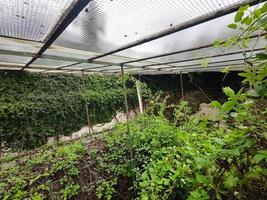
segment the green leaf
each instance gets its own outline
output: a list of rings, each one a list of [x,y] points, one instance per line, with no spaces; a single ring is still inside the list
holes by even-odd
[[[254,73],[248,70],[248,71],[243,72],[239,73],[239,76],[247,78],[242,81],[244,83],[250,81],[248,82],[252,82],[254,78]]]
[[[212,101],[211,103],[211,107],[212,106],[215,108],[221,108],[221,106],[222,106],[220,102],[216,101]]]
[[[245,24],[249,26],[250,24],[251,26],[252,20],[253,22],[252,18],[249,17],[246,21]]]
[[[267,58],[267,54],[263,53],[257,53],[256,56],[257,59],[262,60],[266,60]]]
[[[206,200],[210,199],[208,193],[203,189],[197,189],[191,192],[190,193],[190,194],[188,198],[188,200]]]
[[[225,187],[229,189],[234,187],[238,185],[239,179],[238,177],[231,175],[229,176],[228,176],[226,180],[224,182]]]
[[[222,106],[222,111],[224,112],[228,112],[232,110],[233,108],[237,103],[234,101],[229,101],[225,102]]]
[[[243,6],[242,6],[238,9],[241,11],[246,11],[249,7],[249,5],[245,5]]]
[[[260,68],[258,72],[258,77],[257,77],[259,81],[261,81],[265,78],[267,77],[267,63],[262,63],[264,64],[259,65]]]
[[[245,24],[249,26],[252,22],[253,21],[251,17],[247,16],[248,17],[243,18],[241,22],[241,24]]]
[[[258,10],[254,10],[252,14],[254,14],[252,15],[256,18],[260,17],[261,13],[261,9],[256,9]]]
[[[214,42],[213,46],[214,48],[218,48],[223,42],[221,38],[219,38]]]
[[[208,60],[209,59],[205,58],[201,60],[200,63],[202,67],[207,67],[208,65]]]
[[[235,92],[229,87],[224,87],[223,90],[224,94],[229,97],[233,98],[235,96]]]
[[[221,72],[227,74],[231,71],[230,70],[231,66],[228,66],[224,68]]]
[[[233,23],[229,24],[228,23],[227,27],[232,29],[236,29],[237,28],[237,24]]]
[[[256,154],[253,158],[253,160],[257,163],[258,163],[264,159],[266,158],[266,156],[262,154]]]
[[[262,13],[267,12],[267,2],[265,3],[264,4],[261,9]]]
[[[235,23],[240,22],[241,21],[243,16],[244,16],[244,11],[243,10],[239,10],[236,14],[234,19]]]
[[[263,160],[265,159],[266,162],[267,160],[267,150],[261,150],[257,152],[253,158],[253,160],[257,163],[258,163]]]
[[[199,183],[208,184],[209,184],[209,181],[207,177],[203,175],[198,174],[196,175],[196,179]]]

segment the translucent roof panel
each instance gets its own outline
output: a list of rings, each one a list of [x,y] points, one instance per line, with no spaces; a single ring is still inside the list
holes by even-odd
[[[19,70],[22,68],[20,67],[13,67],[5,66],[7,67],[3,66],[0,65],[0,70]]]
[[[129,61],[133,59],[128,57],[122,56],[112,55],[101,58],[96,60],[91,63],[87,63],[87,59],[100,55],[102,55],[100,53],[87,51],[68,48],[55,45],[51,45],[45,52],[42,57],[45,58],[49,58],[54,57],[54,59],[59,59],[67,61],[72,61],[81,62],[83,63],[73,65],[68,67],[68,65],[64,66],[67,68],[76,68],[76,69],[80,68],[81,69],[88,68],[94,67],[92,68],[99,67],[109,65],[117,64],[119,66],[120,63]],[[132,67],[140,67],[144,65],[153,64],[155,64],[155,62],[149,61],[141,61],[143,62],[138,62],[130,64],[128,64]]]
[[[0,69],[16,70],[20,70],[24,65],[24,64],[17,63],[7,62],[0,62]]]
[[[0,50],[15,51],[22,52],[37,53],[39,49],[40,49],[43,44],[43,43],[27,41],[23,40],[21,40],[13,38],[1,37],[0,35]]]
[[[1,55],[0,53],[0,62],[15,63],[25,64],[31,60],[33,58],[29,57],[18,56],[10,55]]]
[[[178,60],[192,59],[200,57],[208,57],[214,55],[224,54],[232,52],[237,52],[242,50],[238,47],[232,47],[228,49],[224,48],[218,48],[208,47],[210,48],[205,48],[193,51],[191,51],[183,53],[175,54],[170,56],[162,57],[154,59],[149,60],[149,61],[158,62],[158,63],[163,62],[177,61]],[[266,42],[265,42],[263,38],[261,38],[257,43],[256,47],[254,48],[263,48]],[[255,41],[256,43],[257,38],[253,38],[255,39],[251,39],[251,41],[247,50],[254,47]],[[172,51],[169,52],[172,52],[177,51],[194,47],[199,47],[197,46],[192,46],[188,45],[190,46],[185,47],[182,49],[177,49],[180,47],[178,47]],[[209,43],[206,44],[212,44],[214,40]],[[173,42],[174,44],[176,40],[174,38]],[[201,45],[205,45],[205,42],[204,44]]]
[[[168,66],[164,65],[160,65],[160,63],[154,66],[145,66],[145,68],[154,69],[163,69],[170,68],[170,66],[177,67],[181,67],[191,65],[201,65],[201,63],[205,62],[209,65],[213,64],[213,62],[226,62],[228,60],[232,61],[239,60],[244,60],[244,57],[243,52],[242,54],[240,50],[236,51],[225,51],[220,53],[222,54],[217,53],[216,55],[216,52],[212,54],[207,54],[203,56],[194,56],[190,57],[190,56],[185,59],[181,59],[180,55],[177,55],[173,62],[176,62],[174,63],[169,63]],[[253,55],[254,55],[260,51],[256,49],[255,49],[253,53]],[[250,52],[251,51],[247,52],[247,56],[250,56]]]
[[[26,39],[37,41],[45,41],[50,34],[53,29],[71,7],[76,0],[0,0],[0,35]]]
[[[37,73],[43,72],[46,70],[38,69],[26,68],[25,71],[34,72],[39,72]]]
[[[67,65],[70,65],[74,63],[75,62],[71,62],[60,60],[48,59],[40,58],[36,60],[32,63],[31,67],[33,65],[43,65],[47,67],[51,67],[55,68]]]
[[[75,69],[79,70],[88,69],[102,69],[102,67],[103,65],[88,63],[82,63],[80,64],[64,68],[65,69]]]
[[[225,1],[203,0],[191,0],[187,1],[179,0],[175,1],[171,0],[161,1],[156,1],[146,0],[140,1],[136,0],[128,1],[110,1],[96,0],[91,2],[86,7],[55,42],[55,44],[67,47],[76,48],[82,50],[102,52],[104,53],[135,41],[137,41],[160,31],[170,29],[174,26],[182,24],[235,4],[243,2],[242,0],[229,0]],[[233,22],[235,12],[195,26],[168,36],[122,51],[112,55],[97,59],[97,61],[110,62],[118,64],[122,62],[126,62],[132,59],[137,59],[164,53],[171,52],[213,43],[217,38],[226,39],[236,35],[240,32],[230,29],[226,26]],[[238,50],[237,48],[228,50],[208,48],[182,54],[154,59],[141,62],[131,63],[129,69],[134,70],[133,67],[140,67],[151,64],[179,60],[184,60],[206,56],[210,56],[227,52]],[[222,59],[226,59],[226,57],[210,58],[211,63]],[[198,61],[188,61],[180,64],[199,64]],[[160,67],[148,67],[153,70],[165,67],[161,65]],[[239,58],[241,55],[230,55],[231,58]],[[107,70],[111,66],[106,66]]]
[[[64,47],[55,45],[51,45],[44,53],[44,55],[59,56],[72,58],[79,59],[86,59],[100,55],[100,53],[87,51],[77,50],[78,49],[68,48]]]
[[[95,0],[90,3],[69,26],[61,36],[56,40],[55,44],[68,47],[91,51],[106,52],[115,48],[121,46],[148,36],[152,34],[172,27],[202,16],[237,3],[241,2],[241,0],[225,0],[221,1],[207,0],[190,0],[186,1],[182,0],[167,0],[163,1],[159,0],[154,1],[148,0],[115,1]],[[143,45],[132,49],[137,55],[131,56],[132,51],[126,52],[124,55],[137,58],[139,52],[143,57],[145,53],[147,54],[153,54],[162,52],[172,50],[173,40],[168,40],[150,45]],[[207,34],[207,24],[202,27],[195,29],[197,32],[190,30],[190,34],[187,39],[179,37],[174,37],[180,39],[175,42],[175,46],[182,41],[183,45],[179,44],[179,48],[183,48],[186,46],[192,46],[195,42],[197,46],[199,41],[203,41],[203,35]],[[223,25],[227,25],[232,19],[231,15],[218,21],[208,24],[214,31],[213,35],[215,39],[219,35],[215,35],[215,31],[221,33],[228,29]],[[229,31],[232,36],[234,31]],[[201,36],[195,37],[198,33]]]
[[[232,61],[230,62],[218,63],[214,63],[210,64],[207,66],[203,66],[196,64],[197,65],[183,66],[179,67],[179,66],[171,68],[166,69],[163,68],[160,70],[165,71],[173,71],[177,70],[182,71],[186,71],[190,69],[191,70],[195,69],[199,69],[206,70],[207,68],[218,67],[233,67],[237,65],[244,64],[244,61]]]
[[[182,72],[222,72],[225,68],[225,66],[219,66],[217,67],[209,67],[202,69],[189,69],[185,71]],[[226,68],[230,71],[239,71],[243,70],[245,70],[243,69],[248,67],[245,65],[239,64],[241,65],[230,66]],[[178,71],[171,71],[174,72],[180,72],[180,70],[176,70]]]
[[[191,71],[196,70],[217,70],[227,64],[232,64],[235,69],[243,68],[242,53],[231,53],[241,49],[235,48],[226,50],[209,47],[154,59],[150,59],[138,62],[126,63],[135,59],[194,48],[204,45],[210,45],[218,38],[225,39],[238,35],[238,31],[227,28],[228,24],[233,22],[235,13],[229,14],[218,18],[214,17],[237,9],[240,5],[249,2],[254,4],[261,1],[251,0],[158,0],[92,0],[84,8],[84,4],[89,1],[70,0],[0,0],[0,62],[6,66],[11,63],[18,67],[22,66],[36,71],[38,69],[68,72],[75,72],[87,69],[88,73],[96,71],[105,73],[120,72],[121,63],[125,63],[125,71],[133,73],[167,73],[185,70]],[[107,52],[134,43],[140,44],[140,40],[146,43],[121,51],[111,55]],[[156,38],[155,34],[167,35],[169,31],[176,32],[178,27],[190,27],[156,40],[148,39],[149,37]],[[208,57],[209,68],[201,69],[201,59]],[[265,47],[265,42],[260,40],[256,48]],[[108,56],[100,56],[106,52]],[[188,22],[193,27],[187,26]],[[97,55],[101,58],[94,59]],[[77,13],[79,15],[73,20]],[[211,16],[216,19],[211,20]]]
[[[106,56],[102,58],[97,59],[96,61],[110,62],[113,63],[118,64],[129,61],[133,60],[133,58],[131,57],[122,56],[114,55],[108,55],[110,56]],[[152,64],[156,63],[151,60],[146,60],[148,61],[143,61],[131,63],[130,65],[135,66],[141,66],[151,64]],[[131,56],[130,54],[129,56]]]

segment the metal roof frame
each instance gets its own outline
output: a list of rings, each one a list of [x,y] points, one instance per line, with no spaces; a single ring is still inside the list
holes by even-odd
[[[78,0],[70,9],[54,28],[54,29],[48,39],[44,43],[40,43],[42,46],[37,53],[13,51],[0,49],[0,55],[11,55],[18,56],[31,57],[33,58],[20,69],[25,70],[26,68],[33,69],[42,69],[45,71],[55,71],[74,72],[78,71],[85,72],[117,73],[121,70],[112,69],[107,69],[110,67],[116,66],[120,69],[122,66],[125,70],[129,69],[133,69],[133,73],[149,72],[152,71],[158,73],[172,73],[178,70],[182,71],[189,70],[196,70],[201,69],[201,66],[197,64],[193,64],[177,66],[171,65],[182,62],[194,61],[203,59],[208,57],[201,57],[160,63],[156,63],[142,64],[141,62],[158,58],[170,56],[192,51],[209,48],[213,46],[213,44],[208,44],[167,53],[136,59],[131,59],[127,61],[119,63],[98,60],[98,59],[112,55],[114,55],[119,52],[141,45],[178,32],[192,27],[237,11],[242,6],[248,4],[252,6],[266,1],[258,0],[248,0],[237,3],[224,8],[185,22],[171,27],[156,33],[149,36],[127,44],[108,52],[91,57],[87,59],[81,59],[69,57],[50,55],[44,54],[46,51],[88,4],[91,0]],[[73,62],[72,64],[56,67],[57,66],[51,67],[39,66],[33,63],[40,58],[55,60],[59,60]],[[230,55],[241,54],[243,51],[231,52],[209,56],[208,58],[220,57]],[[83,63],[96,64],[102,65],[75,69],[75,66]],[[209,64],[219,64],[232,61],[240,61],[243,59],[233,59],[229,60],[212,62]],[[17,38],[6,36],[0,36],[1,37],[24,40],[24,39]],[[142,66],[133,65],[132,63],[141,63]],[[258,48],[253,51],[265,50],[263,48]],[[165,67],[151,68],[153,66],[164,66]],[[259,34],[251,37],[254,38],[259,37]],[[219,67],[217,66],[209,66],[209,68]],[[35,42],[37,41],[25,40],[31,42]],[[264,32],[261,36],[266,35]],[[251,50],[245,50],[248,52]],[[9,65],[5,65],[11,67]]]

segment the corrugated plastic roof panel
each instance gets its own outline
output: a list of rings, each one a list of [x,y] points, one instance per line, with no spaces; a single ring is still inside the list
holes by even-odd
[[[93,60],[90,59],[133,42],[138,41],[161,31],[170,30],[175,27],[200,18],[237,4],[246,2],[242,0],[157,0],[92,0],[46,51],[27,67],[36,69],[42,67],[55,70],[61,69],[73,71],[80,70],[108,72],[119,72],[121,63],[144,57],[182,50],[203,45],[211,44],[218,38],[226,39],[238,35],[238,31],[227,28],[228,23],[233,23],[234,13],[223,16],[175,33],[114,54]],[[0,62],[26,65],[37,54],[66,16],[76,3],[88,1],[76,0],[0,0]],[[215,49],[211,47],[202,49],[154,59],[126,64],[125,71],[133,73],[148,72],[164,73],[182,70],[220,70],[220,65],[225,65],[215,62],[230,60],[228,64],[234,64],[233,69],[241,69],[242,61],[235,61],[242,58],[242,53],[222,56],[215,56],[223,53],[236,52],[238,48],[226,50],[222,49]],[[208,57],[209,62],[213,63],[210,68],[201,68],[200,57]],[[256,48],[264,47],[265,41],[261,40]],[[180,61],[176,63],[156,65],[160,63],[171,61]]]
[[[3,37],[0,36],[0,48],[1,50],[14,51],[22,52],[37,53],[39,49],[43,44],[43,43],[28,41],[17,39],[13,38]]]
[[[19,38],[31,40],[36,41],[45,41],[47,37],[51,34],[51,32],[67,11],[71,8],[73,4],[76,0],[0,0],[0,35],[2,35]]]

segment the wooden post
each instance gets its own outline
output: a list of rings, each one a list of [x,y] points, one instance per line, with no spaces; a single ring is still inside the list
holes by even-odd
[[[181,91],[181,95],[183,101],[184,99],[184,95],[183,82],[182,72],[180,72],[180,77]]]
[[[133,157],[132,147],[131,140],[131,136],[129,124],[129,112],[128,108],[127,93],[125,81],[124,74],[123,63],[121,66],[121,76],[123,85],[124,95],[125,112],[127,122],[126,120],[127,125],[126,123],[127,127],[127,133],[129,136],[129,140],[130,154],[131,160]]]
[[[138,98],[139,106],[140,113],[143,113],[143,108],[142,95],[141,86],[141,82],[137,80],[136,83],[137,94]]]
[[[86,92],[87,92],[86,87],[86,85],[84,75],[82,71],[82,77],[83,85],[85,102],[85,108],[87,120],[88,131],[89,135],[91,131],[90,130],[91,127],[90,122],[89,114],[88,105],[88,100]],[[92,128],[92,132],[93,134],[93,130]]]
[[[2,143],[0,139],[0,159],[2,156]]]

